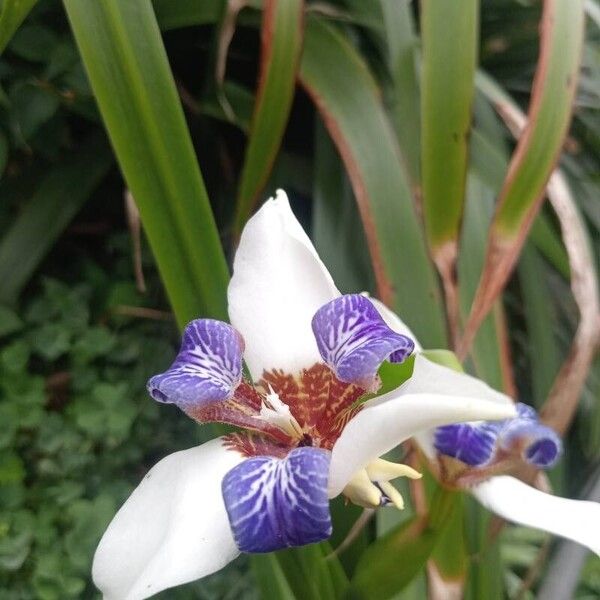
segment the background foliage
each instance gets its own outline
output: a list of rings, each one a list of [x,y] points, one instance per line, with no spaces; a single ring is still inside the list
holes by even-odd
[[[527,112],[539,54],[541,2],[511,0],[471,1],[472,19],[452,36],[453,14],[436,14],[435,1],[413,4],[391,0],[308,2],[242,2],[170,0],[79,0],[24,2],[3,1],[0,23],[0,155],[0,592],[11,599],[94,597],[89,575],[92,552],[106,523],[148,467],[165,454],[197,443],[211,434],[146,398],[145,379],[170,363],[177,341],[176,327],[197,314],[223,316],[227,268],[240,228],[259,202],[281,185],[291,194],[293,206],[343,291],[372,290],[400,311],[427,347],[452,347],[456,333],[446,320],[465,325],[482,270],[495,199],[501,194],[515,139],[498,115],[486,76]],[[514,527],[504,528],[497,544],[488,537],[489,517],[469,499],[457,497],[430,508],[448,516],[446,530],[429,522],[426,536],[409,537],[414,512],[382,511],[308,590],[302,574],[313,573],[330,547],[252,561],[241,558],[220,574],[164,596],[185,598],[330,597],[332,589],[350,587],[359,598],[374,589],[366,559],[379,557],[393,588],[376,597],[422,598],[425,594],[424,562],[429,558],[451,577],[465,578],[467,598],[533,597],[545,582],[549,540],[541,533]],[[535,221],[505,292],[479,330],[467,367],[496,387],[516,390],[521,399],[541,408],[568,353],[580,315],[570,291],[571,270],[556,215],[545,204]],[[588,1],[583,58],[571,127],[560,157],[597,262],[600,252],[600,7]],[[600,473],[600,365],[597,358],[582,392],[563,462],[549,475],[556,492],[577,498],[590,492]],[[139,266],[134,269],[136,226],[127,231],[124,188],[133,192],[144,226],[142,262],[146,291],[141,293]],[[600,561],[588,559],[573,596],[590,599],[600,593]],[[361,512],[334,506],[336,547]],[[440,240],[461,246],[455,266],[441,250]],[[444,212],[446,182],[452,181],[454,211]],[[390,544],[399,562],[418,566],[417,578],[390,559]],[[457,141],[443,136],[451,122],[466,134]],[[458,68],[444,83],[445,66],[455,54]],[[473,40],[471,53],[458,47],[456,35]]]

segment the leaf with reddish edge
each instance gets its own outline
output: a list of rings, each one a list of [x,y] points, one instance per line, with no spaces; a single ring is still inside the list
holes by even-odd
[[[439,302],[439,292],[434,272],[428,258],[420,227],[394,135],[384,113],[377,86],[361,57],[342,35],[312,14],[307,20],[304,51],[299,74],[301,83],[313,100],[343,160],[351,182],[365,230],[380,298],[399,312],[426,346],[445,346],[445,328]]]
[[[542,203],[546,184],[559,154],[568,129],[576,87],[584,34],[583,0],[545,0],[540,31],[540,55],[534,80],[528,118],[528,124],[512,158],[497,205],[488,240],[485,266],[459,348],[459,356],[466,356],[479,326],[507,282],[532,223]]]
[[[571,288],[580,313],[580,319],[570,352],[552,386],[547,400],[540,413],[543,422],[562,434],[566,431],[575,414],[578,400],[600,340],[600,302],[599,285],[595,270],[595,265],[586,229],[565,178],[559,169],[551,174],[547,187],[548,197],[558,218],[569,261],[571,276]],[[521,132],[527,132],[527,118],[512,99],[506,94],[489,78],[479,77],[479,83],[481,88],[494,104],[509,128],[517,138]]]
[[[461,223],[464,208],[469,138],[474,90],[474,79],[477,56],[479,24],[479,0],[469,0],[465,2],[439,2],[423,0],[421,4],[421,32],[423,52],[421,87],[421,155],[423,210],[426,235],[432,256],[443,282],[451,337],[455,343],[458,337],[459,315],[459,301],[456,277],[456,264]]]
[[[292,106],[297,71],[302,45],[304,10],[304,0],[266,0],[263,12],[261,35],[261,49],[260,72],[253,117],[238,194],[234,225],[234,232],[238,237],[243,226],[250,215],[267,180],[278,152]]]
[[[3,0],[0,15],[0,54],[2,53],[13,36],[23,21],[27,16],[37,2],[37,0]]]

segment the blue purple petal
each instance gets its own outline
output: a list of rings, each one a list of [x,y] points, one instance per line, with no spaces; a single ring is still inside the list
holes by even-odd
[[[458,459],[471,466],[485,466],[493,460],[499,450],[512,454],[519,453],[526,462],[539,468],[550,468],[556,463],[562,452],[562,443],[559,436],[550,428],[540,423],[535,409],[519,402],[516,406],[518,417],[499,422],[454,424],[437,428],[435,433],[434,444],[438,452]]]
[[[555,431],[540,423],[534,409],[523,404],[518,404],[517,409],[519,417],[506,422],[500,432],[498,442],[500,447],[508,452],[514,449],[520,450],[523,459],[530,464],[539,468],[551,468],[558,460],[562,452],[562,441]]]
[[[414,350],[414,342],[409,338],[390,329],[369,299],[357,294],[341,296],[321,307],[315,314],[311,323],[321,357],[341,381],[369,386],[375,377],[382,362],[387,359],[393,362],[402,362]]]
[[[166,372],[154,376],[148,381],[147,388],[151,397],[160,402],[172,403],[184,408],[196,406],[229,398],[241,381],[243,341],[239,333],[227,323],[210,319],[200,319],[189,322],[183,334],[181,348],[174,362]]]
[[[489,463],[495,456],[498,427],[495,423],[483,423],[479,424],[467,423],[461,423],[438,427],[435,432],[434,445],[438,452],[457,459],[471,466],[483,466]]]
[[[223,497],[235,541],[239,549],[244,552],[260,553],[322,541],[330,536],[332,529],[327,490],[330,451],[311,447],[302,447],[292,450],[284,459],[262,456],[247,459],[227,473],[222,482]]]

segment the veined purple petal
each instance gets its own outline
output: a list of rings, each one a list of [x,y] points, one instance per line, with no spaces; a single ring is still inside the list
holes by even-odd
[[[562,441],[555,431],[539,422],[534,409],[523,404],[518,404],[517,409],[520,417],[506,422],[499,434],[499,446],[506,451],[510,451],[516,448],[520,449],[522,458],[527,462],[539,468],[548,468],[553,466],[558,460],[562,452]]]
[[[222,482],[223,497],[236,544],[241,551],[260,553],[322,541],[330,536],[332,530],[327,491],[328,473],[331,453],[326,450],[310,447],[303,447],[292,450],[284,459],[262,456],[248,459],[228,472]]]
[[[437,428],[435,432],[434,444],[438,452],[458,459],[471,466],[484,466],[493,460],[498,449],[511,453],[520,453],[523,460],[539,468],[550,468],[556,463],[562,452],[562,443],[560,437],[550,428],[540,423],[535,409],[519,402],[516,406],[518,416],[504,421],[491,423],[487,422],[475,423],[454,424]]]
[[[414,342],[409,338],[390,329],[369,299],[361,295],[355,294],[341,296],[324,305],[315,314],[312,321],[312,327],[321,356],[340,380],[346,382],[370,385],[382,362],[387,359],[393,362],[401,362],[414,350]]]
[[[493,458],[495,453],[499,424],[484,422],[480,424],[468,423],[453,424],[436,428],[435,432],[434,445],[438,452],[457,459],[471,466],[482,466],[488,464]]]
[[[231,396],[241,380],[242,366],[243,339],[235,329],[226,323],[210,319],[198,319],[189,323],[184,331],[180,350],[174,362],[166,372],[154,376],[148,381],[147,388],[151,397],[160,402],[172,403],[184,408],[227,399]]]

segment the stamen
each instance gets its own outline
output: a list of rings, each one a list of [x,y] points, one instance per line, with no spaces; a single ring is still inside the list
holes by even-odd
[[[388,481],[400,477],[407,477],[411,479],[420,479],[423,475],[411,467],[405,464],[395,463],[381,459],[376,459],[369,464],[366,468],[370,480],[377,482]]]
[[[366,469],[361,469],[351,479],[343,490],[344,495],[352,502],[357,505],[367,508],[376,508],[381,505],[382,493],[380,489],[372,483],[367,474]]]
[[[355,504],[369,509],[392,504],[401,511],[404,507],[404,501],[401,494],[389,481],[398,477],[404,476],[413,479],[418,479],[422,477],[420,473],[408,465],[394,463],[381,459],[376,459],[355,474],[343,491],[344,495]]]
[[[293,438],[303,438],[303,431],[295,417],[291,414],[289,406],[282,402],[278,395],[269,384],[269,393],[263,397],[259,416],[255,417],[268,423],[278,428]]]
[[[399,510],[404,510],[404,501],[402,496],[391,483],[382,481],[377,483],[378,486],[381,490],[387,499]]]

